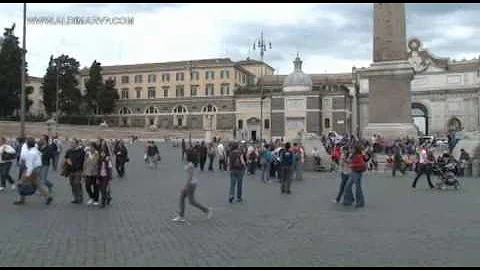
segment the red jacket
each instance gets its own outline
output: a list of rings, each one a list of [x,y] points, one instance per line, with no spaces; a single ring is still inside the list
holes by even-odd
[[[361,171],[365,171],[367,167],[366,165],[365,158],[363,154],[356,154],[352,156],[350,167],[351,167],[352,171],[358,172]]]

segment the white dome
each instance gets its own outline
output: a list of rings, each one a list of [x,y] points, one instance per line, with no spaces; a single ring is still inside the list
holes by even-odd
[[[313,84],[310,76],[302,71],[302,62],[297,53],[297,56],[294,62],[294,71],[286,77],[283,84],[284,88],[284,91],[311,91],[312,87]]]

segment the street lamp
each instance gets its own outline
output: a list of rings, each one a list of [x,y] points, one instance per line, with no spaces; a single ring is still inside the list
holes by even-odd
[[[189,80],[190,82],[190,87],[192,87],[193,78],[194,71],[193,69],[193,65],[192,61],[189,61],[186,66],[186,68],[189,72],[190,76]],[[190,146],[192,145],[191,130],[191,123],[193,123],[191,119],[191,110],[188,110],[188,114],[190,122],[190,124],[187,119],[187,123],[189,138],[189,142]],[[198,91],[197,87],[195,85],[196,91]],[[190,90],[190,94],[191,96],[191,92],[192,88]],[[198,96],[198,93],[197,94]]]
[[[264,54],[267,50],[268,49],[272,50],[272,44],[270,40],[267,44],[264,38],[263,31],[261,31],[261,35],[253,44],[253,50],[259,50],[260,56],[263,65],[264,63]],[[260,99],[260,143],[264,142],[263,141],[263,130],[264,126],[263,119],[263,102],[265,98],[264,91],[264,77],[263,79],[264,73],[264,67],[261,67],[261,73],[260,90],[261,94]]]
[[[26,3],[24,3],[23,6],[23,34],[22,47],[21,70],[21,97],[20,103],[21,107],[20,118],[21,125],[20,126],[20,137],[24,138],[25,136],[25,125],[26,103],[26,88],[25,90],[26,84],[26,49]]]

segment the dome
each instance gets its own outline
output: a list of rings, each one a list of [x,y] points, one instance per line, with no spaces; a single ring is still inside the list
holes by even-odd
[[[302,62],[297,53],[297,56],[294,62],[294,71],[286,77],[283,84],[284,88],[284,91],[311,91],[312,87],[313,84],[310,76],[302,71]]]

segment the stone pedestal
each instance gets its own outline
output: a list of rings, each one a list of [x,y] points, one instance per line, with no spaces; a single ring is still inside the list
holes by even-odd
[[[410,84],[414,74],[414,70],[407,58],[406,38],[405,3],[374,3],[374,14],[373,59],[374,63],[362,74],[369,79],[369,107],[368,118],[369,122],[363,131],[363,137],[369,137],[374,134],[377,134],[387,138],[416,137],[417,133],[411,114],[411,89]]]
[[[409,62],[404,60],[397,61],[388,61],[373,63],[366,71],[362,72],[362,75],[369,78],[369,124],[363,129],[362,136],[365,138],[369,138],[375,134],[383,136],[381,137],[391,138],[416,137],[418,132],[413,122],[411,114],[411,100],[410,83],[413,78],[414,71]]]

